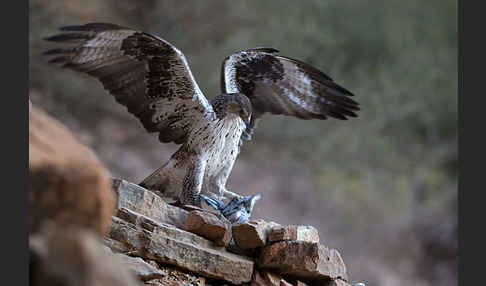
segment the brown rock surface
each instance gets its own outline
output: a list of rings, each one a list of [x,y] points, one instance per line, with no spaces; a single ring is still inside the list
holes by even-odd
[[[199,277],[195,275],[183,272],[174,268],[165,266],[161,267],[161,271],[163,271],[166,275],[164,278],[151,280],[145,282],[145,285],[160,286],[168,286],[172,285],[177,286],[177,285],[188,286],[204,286],[206,285],[205,281],[207,280],[203,277]]]
[[[159,223],[149,218],[135,212],[123,208],[119,210],[117,216],[113,218],[112,229],[110,233],[110,238],[117,241],[121,242],[126,250],[130,252],[130,255],[154,260],[160,263],[165,263],[178,266],[184,269],[212,278],[222,279],[235,284],[239,284],[251,281],[254,263],[248,258],[230,253],[226,251],[222,247],[218,247],[212,242],[189,232],[182,230],[170,225]]]
[[[140,280],[145,281],[162,278],[166,276],[166,274],[158,268],[146,262],[140,257],[132,257],[122,254],[118,254],[121,260],[123,261],[127,268],[131,270]]]
[[[29,249],[31,253],[30,265],[30,285],[71,286],[134,286],[141,285],[117,257],[106,252],[98,236],[90,231],[69,226],[61,226],[50,223],[45,223],[39,232],[34,234],[29,237]]]
[[[288,286],[288,285],[292,286],[292,285],[279,275],[268,271],[255,271],[251,284],[253,286]]]
[[[51,220],[59,224],[84,226],[103,235],[108,231],[115,208],[115,197],[111,187],[111,181],[106,170],[98,160],[92,151],[80,143],[68,129],[59,122],[35,107],[31,107],[29,114],[29,174],[28,183],[29,195],[28,199],[29,215],[29,233],[37,232],[44,220]]]
[[[314,242],[319,243],[319,237],[317,229],[311,226],[304,226],[290,225],[288,226],[278,226],[274,227],[269,231],[268,240],[272,242],[289,240],[292,241],[303,241]]]
[[[130,254],[130,250],[128,249],[126,244],[110,238],[105,236],[104,241],[105,246],[109,247],[113,253],[123,253]]]
[[[245,223],[240,224],[236,224],[232,226],[232,234],[235,241],[236,245],[242,249],[254,249],[259,247],[263,247],[267,242],[268,234],[271,228],[280,225],[274,222],[267,222],[263,220],[259,219],[260,220],[252,220]]]
[[[188,231],[201,236],[210,240],[214,242],[220,246],[227,246],[231,239],[231,233],[227,225],[222,221],[215,215],[206,211],[202,211],[194,210],[189,213],[186,220],[184,224],[184,230]]]
[[[339,253],[335,249],[330,249],[323,245],[316,243],[301,241],[283,241],[266,246],[262,248],[258,262],[259,267],[271,269],[278,273],[311,280],[325,280],[341,278],[347,280],[346,268]]]
[[[158,222],[171,224],[181,228],[183,228],[188,212],[181,208],[169,204],[161,197],[153,192],[133,183],[119,179],[114,179],[113,185],[118,195],[118,209],[126,208],[151,218]]]

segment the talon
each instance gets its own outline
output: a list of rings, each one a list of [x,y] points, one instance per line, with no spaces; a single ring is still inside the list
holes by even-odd
[[[203,194],[200,194],[200,198],[202,199],[209,205],[215,209],[219,211],[221,211],[225,206],[225,204],[220,200],[212,198]]]

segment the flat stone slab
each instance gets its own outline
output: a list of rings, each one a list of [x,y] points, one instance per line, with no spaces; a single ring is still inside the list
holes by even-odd
[[[277,226],[272,228],[269,233],[268,238],[269,242],[284,241],[288,240],[293,241],[303,241],[314,242],[319,243],[319,237],[317,229],[311,226],[293,225],[287,226]]]
[[[211,213],[204,211],[196,210],[192,210],[188,215],[186,220],[184,224],[184,230],[188,231],[201,236],[214,242],[219,246],[227,246],[232,238],[231,233],[229,227],[215,215]]]
[[[253,220],[240,224],[234,224],[232,227],[232,232],[233,238],[237,246],[244,250],[257,248],[265,246],[267,242],[268,238],[269,232],[272,227],[279,226],[279,224],[272,222],[267,222],[263,220],[259,219],[257,220]]]
[[[168,204],[164,199],[153,192],[133,183],[120,179],[113,179],[113,187],[118,194],[118,209],[125,208],[132,210],[145,216],[149,217],[158,222],[171,224],[176,226],[182,228],[187,217],[188,211],[178,207]]]
[[[253,271],[254,263],[251,259],[231,253],[227,252],[223,247],[219,247],[212,242],[199,236],[170,225],[158,222],[138,213],[125,208],[118,209],[117,217],[113,217],[113,222],[109,239],[118,241],[125,246],[117,245],[117,249],[124,249],[132,256],[137,256],[156,261],[160,263],[165,263],[178,266],[182,268],[211,278],[222,279],[230,282],[234,284],[241,284],[250,281]]]
[[[277,273],[307,280],[331,280],[340,279],[347,280],[346,268],[338,251],[334,249],[330,249],[321,244],[303,241],[282,241],[263,247],[260,253],[258,264],[259,267],[269,269]]]

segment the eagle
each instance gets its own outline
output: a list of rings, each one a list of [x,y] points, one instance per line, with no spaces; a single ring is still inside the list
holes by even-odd
[[[184,54],[166,40],[145,32],[109,23],[88,23],[90,24],[60,27],[61,33],[45,38],[45,40],[61,43],[60,47],[48,50],[44,54],[51,56],[49,63],[56,63],[65,68],[88,74],[98,79],[109,93],[132,114],[138,118],[148,132],[158,133],[159,140],[163,143],[172,142],[181,146],[167,162],[142,181],[139,185],[176,199],[179,204],[201,206],[201,194],[206,194],[204,201],[243,198],[239,194],[229,191],[225,186],[241,147],[243,140],[250,140],[258,122],[265,113],[293,116],[303,120],[333,118],[345,120],[349,117],[358,117],[359,103],[349,97],[354,95],[317,68],[301,61],[280,55],[278,50],[271,48],[253,48],[239,51],[223,59],[221,73],[221,93],[210,99],[206,98],[196,82]],[[254,201],[253,197],[245,202],[251,201],[251,209]]]

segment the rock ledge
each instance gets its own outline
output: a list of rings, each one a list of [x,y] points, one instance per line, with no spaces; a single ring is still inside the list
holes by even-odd
[[[59,122],[32,106],[29,101],[29,260],[31,285],[82,286],[139,286],[143,285],[202,286],[228,285],[265,286],[303,286],[307,285],[346,286],[348,277],[344,263],[338,251],[321,244],[317,230],[313,226],[284,225],[259,219],[232,226],[217,213],[199,208],[180,208],[171,204],[154,192],[122,179],[110,179],[106,170],[90,149],[78,142],[73,134]]]

